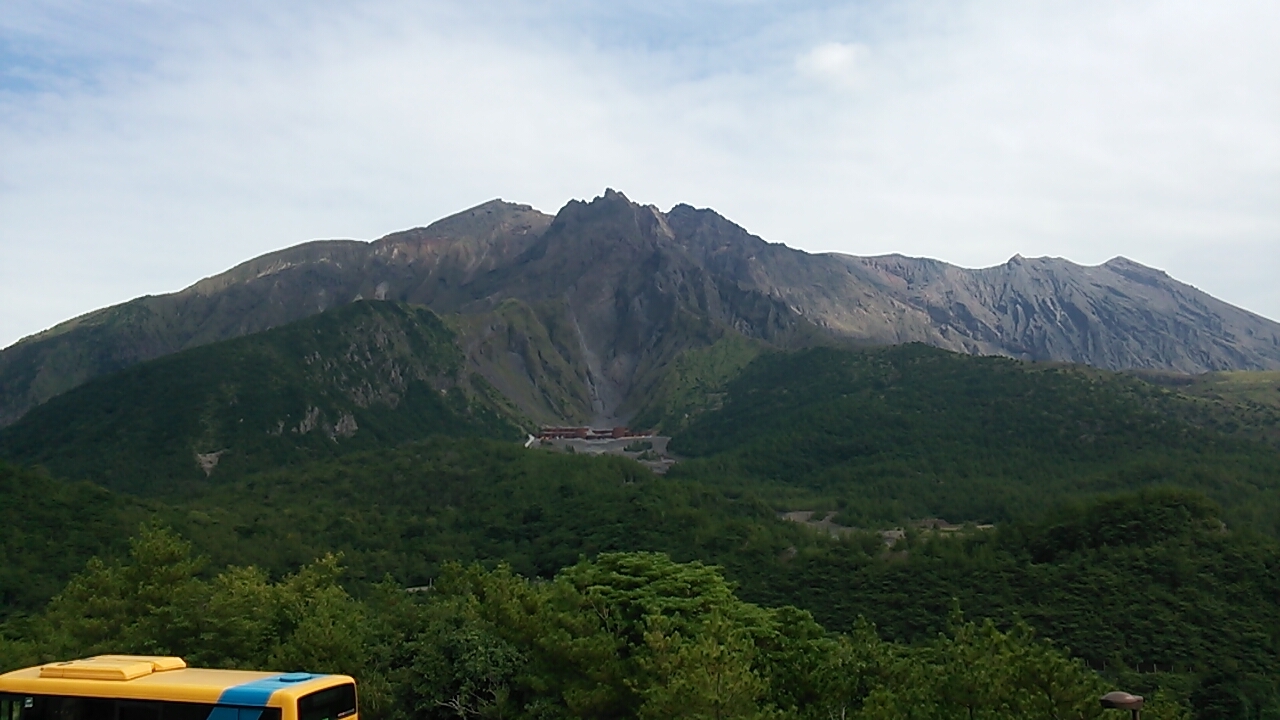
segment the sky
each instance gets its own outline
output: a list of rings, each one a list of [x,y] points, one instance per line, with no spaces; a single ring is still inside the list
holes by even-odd
[[[0,7],[0,347],[82,313],[142,295],[171,292],[260,254],[320,237],[368,239],[433,221],[496,197],[549,211],[613,188],[644,204],[708,206],[767,240],[814,252],[924,255],[967,267],[999,265],[1013,255],[1061,257],[1092,266],[1121,254],[1273,320],[1280,320],[1280,35],[1280,2],[915,0],[836,2],[733,0],[397,1],[4,0]]]

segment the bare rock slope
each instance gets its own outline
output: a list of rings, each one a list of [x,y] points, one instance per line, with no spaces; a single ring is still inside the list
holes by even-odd
[[[762,240],[712,211],[679,205],[664,213],[610,191],[590,202],[571,201],[554,218],[527,207],[494,200],[422,228],[396,233],[373,242],[325,241],[308,243],[260,257],[173,294],[141,298],[68,321],[0,352],[0,425],[12,423],[32,407],[95,376],[176,351],[281,325],[361,298],[412,301],[451,317],[472,366],[537,421],[622,419],[641,406],[675,356],[736,332],[782,348],[836,340],[879,345],[918,341],[957,351],[1087,364],[1108,369],[1156,369],[1192,373],[1220,370],[1280,369],[1280,325],[1214,298],[1153,269],[1120,257],[1093,268],[1053,258],[1014,258],[1002,266],[971,271],[934,260],[894,256],[813,255]]]

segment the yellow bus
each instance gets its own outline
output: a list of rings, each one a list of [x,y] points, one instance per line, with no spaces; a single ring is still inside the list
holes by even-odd
[[[0,720],[358,720],[355,683],[349,676],[302,673],[282,673],[189,668],[181,657],[105,655],[84,659],[41,665],[0,675]]]

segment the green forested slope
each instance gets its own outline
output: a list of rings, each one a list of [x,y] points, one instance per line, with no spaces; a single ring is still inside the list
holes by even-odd
[[[524,575],[547,577],[582,557],[610,551],[647,550],[667,552],[679,560],[711,559],[735,569],[764,568],[783,549],[810,536],[804,528],[776,520],[772,508],[755,498],[661,478],[630,459],[559,454],[486,439],[437,436],[433,439],[275,468],[200,486],[184,495],[148,501],[5,466],[13,488],[6,487],[6,512],[12,517],[2,551],[23,560],[7,569],[30,582],[11,609],[31,609],[93,554],[112,555],[143,519],[152,518],[178,529],[218,566],[251,563],[278,577],[328,552],[344,553],[353,585],[363,588],[388,576],[408,586],[428,584],[446,562],[507,563]],[[83,535],[93,529],[98,544],[64,542]],[[47,536],[55,541],[35,555],[25,555]]]
[[[725,386],[769,346],[733,331],[726,331],[719,339],[705,348],[694,348],[681,353],[663,375],[642,407],[630,421],[633,427],[642,429],[659,428],[662,433],[669,435],[687,427],[692,420],[702,413],[718,407],[723,399]]]
[[[80,571],[90,556],[115,554],[127,547],[126,540],[142,520],[150,516],[152,509],[139,500],[121,497],[90,483],[70,483],[54,479],[43,473],[0,462],[0,619],[14,611],[34,608],[47,600],[76,572]]]
[[[521,409],[533,420],[541,424],[555,425],[588,423],[593,417],[591,388],[582,343],[562,302],[546,302],[533,305],[514,299],[506,299],[488,312],[448,316],[447,322],[454,328],[469,364],[491,383],[512,405]]]
[[[783,504],[840,507],[844,524],[870,526],[912,518],[943,517],[953,521],[1002,522],[1035,516],[1052,505],[1083,495],[1165,485],[1198,489],[1223,506],[1227,523],[1247,525],[1271,534],[1280,530],[1280,452],[1269,446],[1194,426],[1161,410],[1170,400],[1158,389],[1130,378],[1072,367],[1026,364],[1006,359],[962,356],[919,345],[857,351],[822,348],[760,357],[729,385],[722,408],[701,416],[672,440],[671,450],[700,458],[677,467],[676,477],[751,487]]]
[[[274,330],[197,348],[139,365],[83,385],[32,410],[20,422],[0,431],[0,455],[24,464],[40,464],[61,477],[92,480],[108,487],[146,494],[197,489],[200,484],[267,467],[277,467],[356,450],[388,446],[434,434],[519,437],[498,395],[484,382],[466,373],[452,333],[427,309],[391,303],[359,302]]]
[[[345,553],[353,579],[381,580],[385,573],[408,585],[425,585],[447,561],[506,562],[523,575],[548,577],[580,557],[621,550],[662,550],[679,559],[713,558],[734,566],[757,564],[806,535],[800,527],[777,522],[770,507],[749,497],[735,497],[691,483],[672,482],[625,458],[573,456],[480,439],[438,438],[393,449],[364,452],[301,466],[260,472],[216,487],[183,503],[177,526],[219,564],[251,562],[280,574],[329,550]]]

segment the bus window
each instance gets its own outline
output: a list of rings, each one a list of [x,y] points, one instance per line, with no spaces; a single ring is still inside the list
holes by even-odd
[[[299,720],[336,720],[356,714],[356,696],[354,684],[344,684],[309,694],[299,700]]]
[[[7,695],[0,695],[0,720],[22,720],[23,716],[23,704],[24,700],[21,696]]]
[[[34,703],[28,706],[26,720],[104,720],[114,720],[116,702],[112,700],[95,698],[36,696]]]
[[[117,705],[117,720],[161,720],[161,703],[157,702],[120,701]],[[91,714],[81,717],[95,717]]]
[[[206,704],[174,702],[162,702],[162,720],[208,720],[211,716],[215,706]]]
[[[36,695],[32,696],[0,695],[0,720],[209,720],[217,707],[210,704],[158,701],[120,700],[101,698]],[[280,720],[280,708],[220,708],[231,711],[231,720]]]
[[[263,707],[243,707],[219,705],[212,708],[211,712],[206,710],[204,715],[183,716],[180,720],[280,720],[281,713],[279,708]],[[178,716],[169,714],[167,708],[164,720],[179,720]]]

